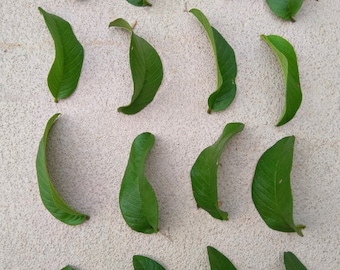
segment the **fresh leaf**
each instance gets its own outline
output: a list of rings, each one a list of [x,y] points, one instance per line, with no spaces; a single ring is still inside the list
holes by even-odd
[[[307,270],[307,269],[300,261],[292,252],[284,252],[284,262],[286,270]]]
[[[293,135],[280,140],[262,155],[257,164],[252,185],[252,198],[256,208],[262,218],[269,227],[275,230],[285,232],[297,232],[301,237],[303,235],[301,230],[306,227],[303,225],[295,225],[293,219],[293,201],[290,180],[290,173],[292,168],[293,156],[293,151],[295,138]]]
[[[147,257],[139,255],[135,255],[134,257],[133,255],[133,262],[134,270],[165,270],[165,268],[155,261]]]
[[[284,74],[284,76],[286,87],[286,99],[284,109],[280,119],[276,126],[280,126],[290,121],[295,115],[299,108],[302,101],[302,94],[300,85],[299,74],[296,55],[293,46],[286,40],[279,36],[272,35],[266,36],[261,34],[261,38],[272,48],[279,61]]]
[[[40,142],[38,151],[36,159],[36,167],[39,189],[41,198],[44,205],[49,212],[56,218],[65,223],[69,225],[77,225],[82,223],[89,218],[87,215],[79,213],[69,207],[63,200],[57,192],[51,181],[47,168],[46,155],[46,147],[48,135],[51,128],[56,120],[60,114],[58,113],[50,118],[46,126],[44,134]]]
[[[235,97],[236,93],[236,85],[235,80],[237,73],[237,67],[236,63],[235,54],[232,48],[223,37],[215,28],[211,26],[208,20],[205,16],[200,10],[196,9],[191,9],[190,12],[195,15],[202,25],[207,33],[210,41],[213,48],[217,70],[217,88],[215,92],[211,94],[208,100],[208,107],[209,105],[208,114],[212,111],[221,111],[227,108],[231,104]]]
[[[73,268],[69,265],[66,266],[60,270],[74,270],[74,268]]]
[[[140,6],[138,7],[143,6],[152,6],[152,4],[145,0],[127,0],[129,3],[135,6]]]
[[[236,270],[236,267],[232,264],[230,260],[217,250],[214,248],[210,246],[207,247],[210,265],[211,270]]]
[[[151,234],[158,231],[158,205],[155,193],[145,176],[144,171],[144,164],[147,156],[154,144],[155,139],[153,134],[147,132],[141,134],[136,137],[132,145],[128,162],[122,182],[119,197],[119,201],[120,207],[123,217],[128,225],[134,230],[139,232]]]
[[[191,179],[193,192],[197,205],[208,212],[212,217],[222,220],[228,220],[228,213],[219,209],[217,185],[217,173],[219,164],[219,160],[226,143],[233,135],[243,130],[245,124],[239,123],[230,123],[225,126],[222,134],[214,144],[208,147],[201,152],[191,170]]]
[[[48,13],[39,7],[39,11],[43,16],[46,24],[53,38],[55,46],[55,58],[47,79],[48,85],[51,93],[55,99],[55,103],[59,101],[57,100],[69,97],[75,90],[77,86],[81,72],[84,56],[84,50],[82,46],[75,36],[69,23],[63,19],[53,14]]]
[[[147,106],[154,98],[161,84],[163,76],[163,72],[162,63],[158,54],[154,48],[145,40],[134,33],[130,25],[123,19],[119,18],[109,24],[109,27],[113,26],[120,27],[127,30],[131,33],[130,52],[129,56],[130,58],[130,64],[133,82],[134,84],[134,92],[131,101],[129,105],[118,108],[118,111],[127,114],[133,114],[137,113]]]
[[[270,8],[274,14],[281,18],[285,20],[290,20],[295,23],[295,19],[293,17],[299,10],[303,4],[303,0],[266,0]]]

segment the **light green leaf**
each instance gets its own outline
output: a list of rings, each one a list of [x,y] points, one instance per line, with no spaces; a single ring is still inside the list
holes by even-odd
[[[273,13],[279,17],[280,17],[285,20],[290,20],[295,23],[295,19],[293,17],[299,10],[303,4],[303,0],[266,0],[269,6]]]
[[[44,134],[40,142],[38,151],[36,159],[36,167],[39,189],[41,198],[44,205],[49,212],[56,218],[65,223],[69,225],[77,225],[82,223],[89,218],[87,215],[79,213],[69,207],[63,200],[57,192],[51,181],[47,168],[46,155],[46,147],[48,135],[51,128],[56,120],[60,114],[58,113],[50,118],[46,126]]]
[[[291,252],[284,252],[284,262],[286,270],[307,270],[307,269],[295,255]]]
[[[132,145],[128,162],[122,182],[119,197],[120,208],[123,216],[126,222],[133,230],[144,233],[153,233],[158,231],[158,205],[155,193],[145,176],[144,171],[144,164],[147,156],[154,144],[155,139],[153,134],[147,132],[141,134],[136,137]]]
[[[131,33],[130,52],[130,64],[133,82],[134,82],[134,92],[131,101],[129,105],[118,108],[118,111],[127,114],[133,114],[137,113],[147,106],[154,98],[161,84],[163,76],[163,70],[162,63],[158,54],[154,48],[145,40],[134,33],[130,25],[123,19],[119,18],[109,24],[110,27],[114,26],[123,28],[127,30]]]
[[[129,3],[135,6],[140,6],[138,7],[145,6],[152,6],[152,4],[145,0],[127,0]]]
[[[133,255],[133,262],[134,270],[165,270],[165,268],[155,261],[147,257],[139,255],[135,255],[134,257]]]
[[[281,116],[279,121],[276,126],[280,126],[290,121],[295,115],[299,108],[302,101],[302,94],[300,85],[299,74],[296,55],[293,46],[286,40],[279,36],[272,35],[266,36],[261,34],[261,38],[271,47],[278,59],[282,68],[284,76],[286,87],[286,99],[284,109]]]
[[[232,264],[230,260],[217,250],[214,248],[210,246],[207,247],[210,265],[211,270],[237,270],[235,266]]]
[[[66,266],[60,270],[74,270],[74,268],[73,268],[69,265]]]
[[[63,19],[53,14],[48,13],[39,7],[39,11],[43,16],[46,24],[53,38],[55,46],[55,58],[47,79],[48,84],[50,91],[55,99],[55,103],[59,101],[57,100],[69,97],[75,90],[77,86],[81,72],[84,56],[84,49],[75,36],[69,23]]]
[[[245,124],[239,123],[230,123],[225,126],[222,134],[214,144],[208,147],[201,152],[191,170],[191,179],[193,192],[197,205],[208,212],[212,217],[222,220],[227,220],[229,215],[225,212],[219,209],[218,201],[217,180],[217,173],[219,164],[219,160],[226,143],[233,135],[243,130]]]
[[[235,80],[237,73],[237,67],[236,63],[235,54],[232,48],[222,36],[215,28],[211,26],[209,22],[205,16],[200,10],[196,9],[191,9],[190,12],[195,15],[202,25],[207,33],[210,41],[213,48],[217,70],[217,88],[215,92],[211,94],[208,100],[208,107],[209,105],[208,114],[212,111],[221,111],[227,108],[231,104],[235,97],[236,93],[236,85]]]
[[[297,232],[301,237],[303,235],[301,230],[306,227],[303,225],[295,225],[293,219],[293,201],[290,180],[290,173],[292,168],[293,156],[293,151],[295,138],[293,135],[280,140],[262,155],[257,164],[252,185],[252,198],[256,208],[262,218],[269,227],[275,230],[285,232]]]

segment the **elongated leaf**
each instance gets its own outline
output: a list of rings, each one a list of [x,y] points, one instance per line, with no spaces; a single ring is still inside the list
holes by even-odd
[[[295,255],[291,252],[284,252],[284,262],[286,270],[307,270],[307,269]]]
[[[293,159],[293,151],[295,138],[293,135],[280,140],[262,155],[257,164],[252,186],[252,198],[256,208],[264,221],[272,229],[284,232],[297,232],[301,237],[303,235],[301,230],[306,227],[303,225],[295,225],[293,219],[293,201],[290,182],[290,175]]]
[[[271,47],[278,59],[282,68],[284,76],[286,87],[286,99],[284,109],[280,119],[276,126],[280,126],[290,121],[295,115],[299,108],[302,101],[302,94],[300,85],[299,74],[296,55],[293,46],[286,40],[279,36],[272,35],[266,36],[261,34],[261,38]]]
[[[147,156],[154,144],[155,139],[153,134],[147,132],[141,134],[136,137],[132,145],[128,162],[122,182],[120,191],[119,200],[120,207],[123,217],[127,223],[133,230],[144,233],[153,233],[158,231],[158,205],[156,196],[152,187],[144,175],[144,164]]]
[[[269,6],[273,13],[279,17],[280,17],[285,20],[290,20],[295,23],[295,19],[293,17],[299,10],[303,4],[303,0],[266,0]]]
[[[127,0],[130,4],[141,7],[142,6],[152,6],[152,4],[145,0]]]
[[[47,168],[46,155],[46,147],[48,135],[51,128],[56,120],[60,114],[58,113],[50,118],[46,126],[44,134],[40,142],[38,151],[36,159],[36,167],[39,189],[41,198],[44,205],[49,212],[56,218],[65,223],[69,225],[77,225],[82,223],[89,218],[87,215],[79,213],[69,207],[63,200],[57,192],[51,181]]]
[[[57,100],[69,97],[76,89],[81,72],[84,56],[84,49],[75,36],[69,23],[63,19],[55,15],[48,13],[39,7],[39,11],[43,16],[45,21],[54,41],[55,47],[55,58],[47,79],[48,84],[50,91],[55,99],[55,103],[59,101]]]
[[[191,9],[190,12],[195,15],[202,25],[207,33],[210,41],[213,48],[217,70],[217,88],[215,92],[211,94],[208,100],[208,107],[209,105],[208,114],[212,111],[221,111],[227,108],[231,104],[235,97],[236,93],[236,85],[235,80],[237,73],[237,67],[236,63],[235,54],[232,48],[223,37],[215,28],[211,26],[209,22],[205,16],[200,10],[196,9]]]
[[[165,270],[165,268],[155,261],[147,257],[139,255],[135,255],[134,257],[133,255],[133,262],[134,270]]]
[[[118,111],[127,114],[133,114],[137,113],[147,106],[154,98],[161,84],[163,76],[163,70],[162,63],[158,54],[154,48],[145,40],[135,34],[129,24],[123,19],[119,18],[109,24],[110,28],[112,26],[120,27],[127,30],[131,33],[130,52],[130,64],[133,82],[134,82],[134,92],[131,101],[129,105],[118,108]]]
[[[210,265],[211,270],[237,270],[235,266],[232,264],[230,260],[217,250],[214,248],[210,246],[207,247]]]
[[[66,266],[60,270],[74,270],[74,268],[73,268],[69,265]]]
[[[228,220],[228,213],[219,209],[218,201],[217,180],[217,174],[220,157],[227,141],[235,134],[243,130],[245,124],[239,123],[230,123],[225,126],[222,134],[216,142],[202,151],[195,162],[191,170],[191,178],[193,193],[198,207],[202,208],[215,218],[222,220]]]

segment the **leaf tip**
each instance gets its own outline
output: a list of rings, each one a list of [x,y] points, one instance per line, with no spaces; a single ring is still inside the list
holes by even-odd
[[[212,110],[209,108],[207,111],[208,114],[211,114]]]

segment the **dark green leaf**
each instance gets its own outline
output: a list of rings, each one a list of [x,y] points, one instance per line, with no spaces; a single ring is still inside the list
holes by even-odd
[[[200,10],[196,9],[191,9],[190,12],[195,15],[202,25],[207,33],[210,41],[213,48],[217,70],[217,88],[215,92],[211,94],[208,100],[208,104],[209,108],[208,112],[215,111],[221,111],[227,108],[231,104],[235,97],[236,93],[236,85],[235,80],[237,73],[237,68],[235,56],[234,52],[232,48],[222,36],[215,28],[211,26],[209,22],[205,16]]]
[[[139,255],[135,255],[134,257],[133,255],[133,262],[134,270],[165,270],[165,268],[155,261],[147,257]]]
[[[77,225],[82,223],[89,218],[87,215],[79,213],[69,207],[63,200],[57,192],[50,179],[49,174],[47,169],[46,154],[46,147],[48,135],[51,128],[56,120],[60,114],[57,113],[50,118],[46,126],[44,134],[40,142],[38,151],[36,159],[36,166],[40,195],[43,203],[47,210],[56,218],[65,223],[69,225]]]
[[[163,76],[163,72],[162,63],[158,54],[154,48],[146,41],[142,38],[136,35],[130,25],[123,19],[120,18],[112,22],[111,22],[109,26],[114,26],[123,28],[127,30],[131,33],[130,52],[130,64],[133,82],[134,82],[134,92],[131,101],[129,105],[118,108],[118,111],[128,114],[133,114],[137,113],[147,106],[154,98],[161,84]]]
[[[74,268],[73,268],[69,265],[66,266],[60,270],[74,270]]]
[[[152,4],[145,0],[126,0],[131,4],[137,6],[152,6]]]
[[[236,270],[236,268],[230,261],[230,260],[217,250],[214,248],[210,246],[207,247],[210,265],[211,270]]]
[[[307,269],[299,260],[292,252],[284,252],[284,262],[286,270],[307,270]]]
[[[294,117],[296,113],[299,108],[302,101],[302,94],[300,85],[299,74],[296,55],[294,49],[290,43],[286,40],[279,36],[272,35],[266,36],[261,34],[261,38],[271,47],[278,59],[282,68],[284,75],[286,87],[286,99],[284,109],[280,119],[276,126],[283,125],[288,122]]]
[[[293,17],[299,10],[303,4],[303,0],[266,0],[270,8],[274,14],[281,18],[285,20],[290,20],[294,22],[295,21]]]
[[[77,86],[81,71],[84,57],[84,49],[75,36],[69,23],[63,19],[55,15],[48,13],[39,7],[39,10],[43,16],[45,21],[54,41],[55,47],[55,57],[54,62],[49,73],[47,82],[50,90],[56,102],[60,99],[69,97],[75,90]]]
[[[158,231],[158,205],[156,196],[152,187],[144,175],[144,164],[147,156],[154,144],[155,139],[153,134],[146,132],[136,137],[132,145],[128,162],[122,182],[119,197],[120,208],[123,216],[126,222],[133,230],[144,233],[153,233]]]
[[[191,177],[193,193],[198,207],[202,208],[215,218],[222,220],[227,220],[229,215],[225,212],[219,209],[218,201],[217,180],[217,174],[220,157],[226,143],[233,135],[243,130],[245,124],[239,123],[230,123],[225,126],[222,134],[216,142],[202,151],[196,161],[191,170]]]
[[[273,146],[266,151],[261,157],[258,162],[252,184],[252,196],[254,204],[260,215],[267,225],[272,229],[284,232],[297,232],[301,237],[303,235],[301,230],[306,227],[303,225],[295,225],[293,219],[293,201],[290,180],[290,173],[292,168],[293,156],[293,152],[295,137],[291,136],[280,140]]]

